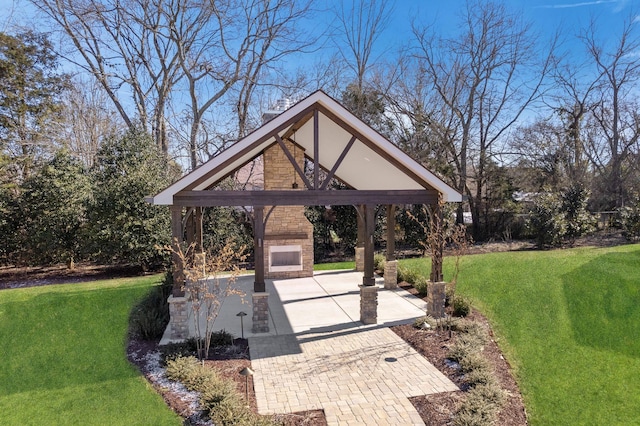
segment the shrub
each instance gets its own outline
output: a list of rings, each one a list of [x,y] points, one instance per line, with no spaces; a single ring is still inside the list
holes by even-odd
[[[640,240],[640,203],[632,207],[624,207],[619,210],[620,218],[620,225],[622,229],[623,236],[630,242],[636,242]]]
[[[417,276],[413,284],[413,287],[417,290],[420,295],[426,295],[428,292],[428,280],[426,277],[422,276]]]
[[[464,377],[464,382],[470,387],[475,387],[479,385],[486,385],[495,383],[495,379],[492,373],[489,369],[481,369],[469,371]]]
[[[466,317],[470,313],[471,309],[470,305],[466,299],[461,296],[454,296],[452,301],[453,315],[457,317]]]
[[[495,417],[497,413],[497,406],[490,401],[483,398],[482,395],[477,395],[473,394],[474,390],[478,388],[474,388],[467,394],[467,398],[462,403],[458,409],[454,418],[453,426],[484,426],[493,425],[495,421]]]
[[[201,363],[194,356],[189,356],[187,357],[178,357],[167,362],[165,374],[168,379],[176,381],[182,381],[191,376],[196,374],[197,370],[201,367]]]
[[[374,269],[382,271],[384,271],[385,266],[386,262],[386,259],[385,255],[379,253],[374,255]]]
[[[588,212],[586,207],[590,195],[589,191],[578,186],[572,186],[561,193],[545,192],[536,199],[528,221],[529,230],[535,237],[539,248],[562,246],[563,241],[568,241],[572,246],[576,238],[593,231],[595,222],[593,215]]]
[[[132,309],[129,322],[130,324],[129,329],[130,335],[146,340],[150,340],[159,339],[163,334],[169,322],[169,307],[167,301],[173,284],[171,274],[167,273],[164,280],[160,285],[155,287]]]
[[[406,282],[410,284],[414,284],[420,275],[417,271],[409,268],[399,266],[398,269],[398,279],[397,277],[398,282]]]
[[[183,383],[189,390],[200,392],[199,402],[205,414],[209,416],[213,423],[217,425],[244,425],[248,426],[259,425],[270,425],[274,424],[269,418],[256,415],[248,408],[247,403],[238,392],[234,383],[221,377],[212,369],[201,364],[196,357],[180,357],[167,361],[166,374],[167,378]]]
[[[460,368],[463,373],[471,373],[475,371],[479,371],[490,372],[490,367],[488,361],[481,354],[481,350],[479,351],[470,351],[463,357],[459,360]]]
[[[194,349],[192,344],[186,341],[184,342],[170,343],[159,348],[160,352],[161,365],[166,366],[169,361],[173,361],[179,358],[189,357],[197,355],[197,351]]]
[[[429,329],[433,329],[437,327],[438,323],[436,319],[429,315],[422,317],[416,319],[413,324],[415,328],[423,329],[427,328]],[[425,324],[429,325],[427,326],[429,327],[425,327]]]
[[[210,347],[220,347],[229,346],[233,344],[234,336],[230,333],[223,329],[219,331],[211,333],[211,340]]]

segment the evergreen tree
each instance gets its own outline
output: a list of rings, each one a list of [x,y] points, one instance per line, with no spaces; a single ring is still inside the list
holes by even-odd
[[[20,230],[19,234],[24,236],[23,247],[28,255],[28,262],[34,264],[46,264],[66,262],[68,267],[72,268],[75,260],[83,255],[83,231],[86,224],[86,213],[85,208],[91,196],[90,180],[81,162],[64,151],[59,151],[31,175],[22,186],[22,194],[19,200],[21,221],[16,221]]]
[[[156,248],[170,243],[170,218],[168,209],[149,204],[143,199],[160,191],[171,183],[171,169],[149,135],[134,128],[122,136],[109,139],[103,143],[94,165],[93,174],[94,196],[89,215],[92,231],[91,237],[95,245],[94,249],[96,260],[110,263],[115,262],[139,264],[143,269],[157,267],[164,262],[164,254]]]

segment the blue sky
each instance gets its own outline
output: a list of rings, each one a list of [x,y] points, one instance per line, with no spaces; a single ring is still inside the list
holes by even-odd
[[[569,47],[581,48],[573,41],[582,28],[586,28],[591,20],[595,19],[600,37],[607,38],[611,35],[618,33],[623,21],[630,16],[630,13],[640,14],[640,0],[509,0],[504,2],[510,10],[520,14],[532,24],[532,29],[544,36],[551,36],[560,27],[563,31]],[[410,36],[412,19],[424,23],[433,23],[441,34],[455,33],[459,15],[464,9],[466,0],[396,0],[393,14],[381,43],[390,47],[400,44]]]

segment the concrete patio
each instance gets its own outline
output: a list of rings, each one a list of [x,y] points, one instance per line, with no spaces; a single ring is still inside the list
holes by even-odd
[[[240,276],[234,286],[247,294],[244,298],[234,295],[225,298],[213,326],[213,330],[225,330],[239,337],[243,334],[248,338],[254,376],[254,384],[259,412],[263,414],[282,413],[318,409],[324,409],[329,425],[366,424],[424,424],[407,397],[458,390],[452,382],[387,327],[408,323],[425,314],[426,303],[401,289],[388,290],[383,288],[381,277],[376,279],[378,289],[378,324],[364,326],[360,321],[360,294],[358,286],[362,281],[362,273],[351,271],[316,272],[313,277],[276,280],[266,280],[270,320],[268,333],[252,334],[250,297],[253,289],[254,275]],[[242,311],[248,314],[244,319],[244,331],[240,327],[240,318],[235,315]]]

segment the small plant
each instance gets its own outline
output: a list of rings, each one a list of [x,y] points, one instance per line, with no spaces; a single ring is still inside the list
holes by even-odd
[[[414,321],[414,326],[415,328],[424,329],[434,329],[438,326],[438,322],[436,319],[429,315],[426,316],[418,318]]]
[[[385,266],[386,262],[386,258],[385,255],[379,253],[374,255],[374,269],[381,271],[384,271]]]
[[[238,392],[234,383],[220,377],[216,371],[203,365],[194,357],[179,357],[167,362],[166,373],[167,378],[180,382],[190,390],[200,392],[199,402],[204,412],[215,425],[255,425],[266,426],[274,424],[270,418],[257,415],[250,410],[246,401]]]
[[[417,276],[413,284],[413,287],[418,291],[419,295],[423,296],[427,294],[428,292],[428,283],[429,283],[426,277],[422,276]]]
[[[216,347],[221,347],[233,345],[234,335],[230,333],[223,329],[223,330],[212,332],[210,338],[210,346],[215,348]]]
[[[640,203],[632,207],[624,207],[619,210],[620,222],[620,227],[621,225],[623,235],[627,241],[634,242],[640,241]]]
[[[161,338],[169,322],[169,308],[167,300],[173,284],[172,275],[168,273],[162,283],[151,290],[131,311],[129,322],[129,331],[130,335],[146,340],[152,340]]]
[[[404,267],[399,267],[398,270],[398,282],[403,282],[403,281],[410,284],[414,284],[420,275],[418,272],[412,269]]]
[[[485,329],[479,324],[469,320],[463,319],[457,321],[454,328],[460,332],[456,341],[449,350],[448,358],[458,362],[460,366],[460,370],[464,375],[464,381],[469,388],[466,397],[457,409],[453,424],[459,426],[482,425],[491,425],[495,423],[497,413],[504,400],[504,393],[498,384],[487,360],[481,355],[485,344],[489,341],[489,337]]]
[[[454,296],[452,301],[453,315],[457,317],[465,317],[470,314],[471,309],[470,305],[464,297],[460,296]]]

